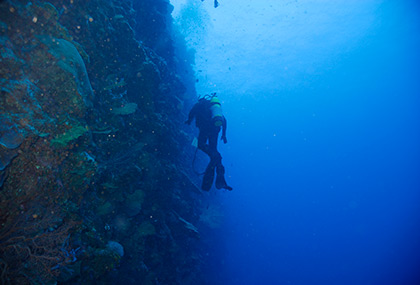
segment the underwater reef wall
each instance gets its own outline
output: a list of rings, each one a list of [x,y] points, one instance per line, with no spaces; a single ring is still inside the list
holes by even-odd
[[[204,202],[191,171],[193,150],[189,143],[192,135],[183,125],[186,115],[186,106],[190,106],[195,94],[181,82],[175,63],[186,61],[176,57],[171,36],[171,7],[168,0],[111,0],[107,1],[93,0],[39,1],[8,0],[0,2],[0,214],[0,277],[3,284],[200,284],[200,270],[203,261],[200,250],[199,224],[212,219],[203,206]]]

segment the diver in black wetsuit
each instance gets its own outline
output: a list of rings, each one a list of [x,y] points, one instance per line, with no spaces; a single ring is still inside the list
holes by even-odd
[[[226,134],[226,129],[227,125],[226,120],[222,113],[220,101],[214,92],[211,96],[207,95],[202,98],[194,105],[189,114],[188,119],[185,123],[189,125],[195,117],[196,125],[199,129],[198,144],[198,148],[204,152],[209,156],[210,160],[203,177],[202,190],[209,191],[213,182],[215,169],[216,171],[216,188],[219,189],[223,188],[228,190],[232,190],[232,187],[228,186],[225,180],[224,173],[225,175],[225,169],[221,162],[222,158],[217,149],[217,142],[220,129],[222,129],[222,134],[221,138],[225,144],[227,143]]]

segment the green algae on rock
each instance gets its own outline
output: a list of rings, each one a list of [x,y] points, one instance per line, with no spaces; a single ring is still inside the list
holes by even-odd
[[[51,140],[51,145],[56,146],[65,146],[70,142],[77,139],[78,138],[86,133],[87,131],[86,127],[84,127],[79,125],[75,125],[70,128],[70,129],[63,133],[57,136]]]

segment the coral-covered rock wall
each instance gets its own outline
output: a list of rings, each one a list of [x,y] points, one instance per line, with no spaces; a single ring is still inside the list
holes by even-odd
[[[200,220],[202,197],[190,172],[193,151],[189,145],[191,136],[183,125],[186,115],[186,109],[194,95],[180,80],[177,70],[177,62],[185,62],[175,56],[170,30],[171,8],[168,0],[108,0],[55,0],[45,1],[8,0],[0,2],[0,87],[0,275],[2,284],[123,284],[199,284],[201,262],[199,232],[196,225],[206,219],[203,214]]]

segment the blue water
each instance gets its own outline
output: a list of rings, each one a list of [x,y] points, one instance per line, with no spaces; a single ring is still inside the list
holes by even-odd
[[[317,1],[221,0],[219,8],[213,9],[211,0],[206,1],[173,1],[180,23],[197,16],[189,25],[200,24],[193,32],[182,26],[192,48],[196,49],[197,90],[201,93],[218,92],[228,121],[228,145],[219,145],[227,171],[227,179],[235,191],[218,193],[225,212],[225,221],[215,240],[212,264],[209,264],[209,284],[420,284],[420,6],[414,1]]]

